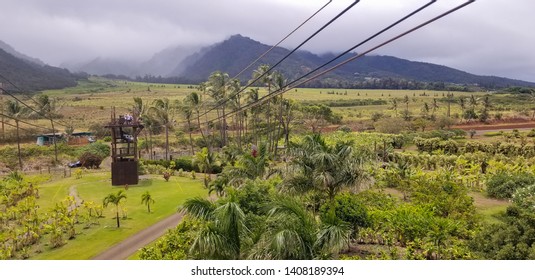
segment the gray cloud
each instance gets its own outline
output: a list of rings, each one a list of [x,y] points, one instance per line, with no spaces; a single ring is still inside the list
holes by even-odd
[[[94,0],[90,1],[74,0],[3,0],[0,22],[0,38],[20,51],[54,65],[69,61],[85,61],[99,56],[143,61],[149,58],[152,54],[172,45],[205,45],[220,41],[233,34],[239,33],[268,44],[274,44],[328,0],[145,0]],[[495,75],[535,81],[535,53],[530,49],[535,43],[535,35],[529,30],[535,26],[535,20],[530,13],[535,10],[535,0],[479,0],[466,8],[375,52],[414,60],[431,62],[446,65],[477,74]],[[315,52],[335,52],[344,50],[428,1],[424,0],[362,0],[359,4],[303,48]],[[333,0],[332,4],[283,45],[290,48],[295,46],[324,23],[352,2],[351,0]],[[440,0],[432,8],[419,15],[388,34],[357,51],[362,51],[449,8],[464,1],[460,0]]]

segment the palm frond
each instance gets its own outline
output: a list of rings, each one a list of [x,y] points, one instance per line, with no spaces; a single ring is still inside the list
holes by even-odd
[[[189,215],[197,219],[208,221],[213,217],[213,213],[216,207],[212,202],[204,198],[196,197],[197,198],[192,198],[185,201],[183,205],[178,209],[184,212]]]

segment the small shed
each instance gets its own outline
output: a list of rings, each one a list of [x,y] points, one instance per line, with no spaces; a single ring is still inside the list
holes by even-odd
[[[45,134],[37,135],[37,140],[36,144],[40,146],[44,146],[51,145],[55,142],[53,141],[61,141],[63,138],[63,134],[59,133],[47,133],[49,134]]]
[[[68,139],[68,144],[71,145],[85,145],[90,143],[93,142],[92,132],[75,132],[71,134]]]

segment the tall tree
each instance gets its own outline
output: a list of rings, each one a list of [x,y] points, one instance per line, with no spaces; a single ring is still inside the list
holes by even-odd
[[[252,121],[252,132],[253,142],[256,146],[258,143],[258,136],[257,132],[258,122],[258,115],[260,107],[258,106],[254,106],[250,108],[250,109]],[[258,88],[250,88],[246,93],[246,103],[249,104],[253,104],[259,100],[259,92]]]
[[[169,161],[169,130],[172,126],[172,111],[173,109],[168,98],[164,98],[162,99],[157,99],[153,101],[153,107],[150,108],[153,113],[154,117],[164,126],[166,143],[165,150],[165,159]]]
[[[51,99],[47,94],[37,95],[36,100],[37,110],[40,114],[42,116],[49,119],[51,124],[53,136],[54,151],[55,155],[55,162],[58,163],[58,157],[57,144],[56,131],[54,126],[54,122],[53,120],[56,114],[58,109],[56,105],[57,105],[57,99]],[[36,116],[39,117],[41,116]]]
[[[437,104],[437,99],[435,98],[433,98],[433,102],[431,106],[432,112],[431,118],[432,116],[433,120],[435,117],[435,113],[436,109],[440,108],[439,107],[438,102]]]
[[[110,204],[112,204],[116,206],[116,218],[117,228],[121,227],[120,226],[119,211],[119,205],[122,200],[127,198],[127,197],[123,190],[120,190],[116,193],[111,193],[106,196],[103,200],[103,206],[106,207]]]
[[[185,104],[191,108],[196,114],[197,124],[204,142],[208,145],[207,139],[203,131],[200,120],[200,111],[203,104],[201,97],[198,93],[194,92],[189,93],[184,100],[184,104]],[[203,86],[204,88],[204,83]]]
[[[265,86],[267,89],[267,93],[269,94],[271,93],[271,89],[273,78],[269,72],[270,66],[265,64],[259,66],[256,70],[253,71],[252,81],[257,81],[255,84]],[[271,144],[272,137],[271,132],[272,134],[271,121],[271,100],[268,100],[265,107],[266,115],[266,133],[268,144],[268,150],[271,151],[272,149],[272,142]]]
[[[17,101],[8,100],[6,104],[6,114],[14,119],[16,124],[16,133],[17,143],[18,153],[19,167],[22,171],[23,167],[21,153],[20,145],[19,126],[19,119],[25,112],[25,111],[20,105]]]
[[[390,109],[393,110],[394,110],[396,118],[397,116],[398,103],[396,98],[392,98],[390,101],[391,105]]]
[[[152,123],[150,117],[147,113],[148,110],[146,105],[140,97],[135,97],[133,98],[134,102],[133,109],[134,115],[136,115],[139,121],[141,119],[145,127],[148,127],[144,131],[146,151],[149,155],[149,158],[152,159],[152,141],[149,141],[148,136],[150,133],[150,140],[152,140],[152,134],[151,129]]]
[[[208,80],[207,85],[208,85],[207,90],[211,97],[215,100],[217,108],[218,118],[221,118],[220,123],[221,147],[225,146],[227,142],[227,123],[225,113],[225,109],[227,102],[227,85],[229,81],[229,75],[220,71],[216,71],[211,74]]]
[[[227,93],[230,99],[229,102],[231,110],[235,111],[241,109],[241,98],[240,94],[241,87],[239,79],[231,79],[227,85]],[[240,121],[242,113],[241,112],[237,114],[234,114],[233,119],[233,128],[235,132],[235,137],[237,141],[238,146],[241,150],[242,145],[241,144],[241,134]]]
[[[180,109],[179,110],[184,118],[186,119],[187,131],[189,136],[189,140],[191,149],[191,155],[195,155],[193,140],[192,135],[193,131],[192,122],[194,108],[188,103],[185,98],[184,102],[181,102],[178,100],[175,101],[176,107]]]
[[[279,72],[275,71],[272,75],[272,79],[274,88],[274,91],[281,91],[281,93],[278,98],[274,98],[274,104],[279,104],[279,110],[277,126],[277,131],[273,138],[273,153],[276,157],[277,153],[278,141],[281,137],[281,129],[284,125],[283,115],[283,111],[284,99],[282,91],[284,90],[287,82],[283,75]]]
[[[205,173],[204,180],[204,184],[208,189],[209,183],[211,180],[212,167],[216,162],[216,160],[214,155],[207,147],[203,147],[200,151],[196,153],[193,159],[193,164],[197,165],[202,173]]]

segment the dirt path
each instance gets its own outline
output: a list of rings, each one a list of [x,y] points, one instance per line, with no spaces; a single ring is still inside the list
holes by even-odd
[[[102,253],[92,258],[95,260],[124,260],[139,250],[139,249],[153,241],[164,234],[167,230],[176,227],[181,220],[183,216],[181,213],[177,213],[149,227],[126,239]]]

